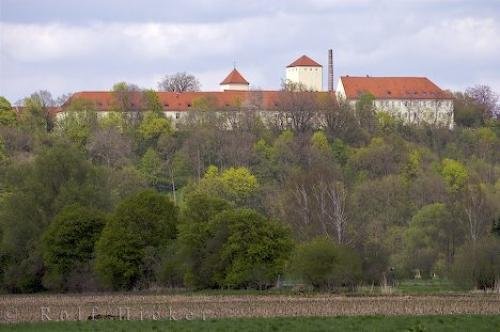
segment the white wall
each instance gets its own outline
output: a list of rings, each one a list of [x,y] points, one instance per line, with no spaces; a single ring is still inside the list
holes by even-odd
[[[229,90],[244,91],[249,91],[249,85],[247,84],[221,84],[220,87],[221,87],[221,91]]]
[[[286,80],[291,82],[300,84],[304,86],[307,90],[314,91],[323,91],[322,85],[323,83],[323,72],[322,67],[315,67],[298,66],[294,67],[286,67]]]

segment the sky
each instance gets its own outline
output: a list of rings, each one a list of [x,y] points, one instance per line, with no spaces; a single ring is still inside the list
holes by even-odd
[[[403,76],[426,76],[444,89],[459,90],[478,84],[490,85],[496,92],[500,92],[500,0],[258,0],[134,0],[0,0],[0,93],[13,103],[37,90],[49,90],[54,97],[67,93],[92,90],[109,90],[115,82],[124,81],[136,84],[144,88],[157,88],[157,82],[166,74],[185,72],[194,74],[201,82],[202,90],[211,91],[219,89],[219,84],[235,65],[254,89],[279,89],[287,65],[304,53],[324,66],[324,89],[326,85],[327,50],[332,47],[334,54],[334,73],[336,83],[340,75]]]

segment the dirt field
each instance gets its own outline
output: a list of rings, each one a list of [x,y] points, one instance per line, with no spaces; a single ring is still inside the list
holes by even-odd
[[[500,314],[500,295],[402,296],[351,297],[327,295],[301,296],[261,296],[257,295],[241,296],[192,296],[170,295],[114,295],[35,295],[31,296],[21,295],[8,295],[0,296],[0,322],[45,321],[103,319],[174,319],[178,320],[223,318],[228,317],[265,317],[363,315],[438,315],[461,314]]]

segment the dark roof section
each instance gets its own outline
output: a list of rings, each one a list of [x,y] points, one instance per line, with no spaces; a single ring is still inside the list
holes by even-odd
[[[228,75],[220,84],[220,85],[229,84],[244,84],[249,85],[249,82],[234,68]]]
[[[355,99],[364,93],[369,93],[378,99],[453,99],[452,95],[448,92],[444,91],[426,77],[374,77],[368,76],[364,77],[342,76],[341,81],[348,99]]]
[[[297,67],[301,66],[312,67],[322,67],[322,65],[321,65],[309,57],[305,55],[302,55],[302,56],[287,66],[288,67]]]

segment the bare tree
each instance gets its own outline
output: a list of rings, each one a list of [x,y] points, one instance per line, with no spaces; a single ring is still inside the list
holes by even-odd
[[[467,225],[466,223],[470,238],[474,244],[483,235],[487,232],[491,222],[495,216],[494,209],[491,196],[486,185],[482,183],[476,184],[469,184],[465,194],[465,211],[467,218]]]
[[[179,72],[172,75],[166,75],[158,84],[158,89],[161,91],[179,92],[196,91],[200,91],[200,84],[198,80],[194,75],[183,72]]]
[[[345,231],[347,223],[346,210],[346,203],[347,193],[343,183],[332,181],[321,181],[312,185],[312,195],[316,201],[317,207],[318,221],[322,226],[324,234],[329,237],[332,230],[335,232],[337,242],[342,245],[345,241]]]
[[[279,110],[282,117],[286,118],[286,123],[298,132],[305,132],[313,128],[314,124],[314,119],[318,111],[318,104],[314,93],[297,88],[297,89],[286,86],[279,94]]]
[[[500,110],[499,101],[499,96],[489,86],[485,85],[478,85],[466,89],[465,93],[469,98],[473,99],[476,104],[482,108],[483,114],[483,120],[486,120],[498,114]]]
[[[109,167],[115,167],[125,165],[132,152],[132,145],[130,141],[120,133],[117,129],[111,127],[107,128],[99,129],[90,137],[87,145],[87,149],[93,161],[102,163]]]
[[[326,236],[340,244],[344,244],[348,243],[347,231],[348,226],[347,205],[348,192],[344,184],[332,170],[314,166],[314,170],[307,174],[297,175],[297,178],[291,179],[292,185],[285,184],[282,196],[284,199],[279,207],[284,219],[293,224],[293,228],[298,231],[298,236],[305,239],[320,235]]]
[[[71,98],[72,94],[73,93],[65,93],[56,98],[55,104],[58,106],[62,106]]]

